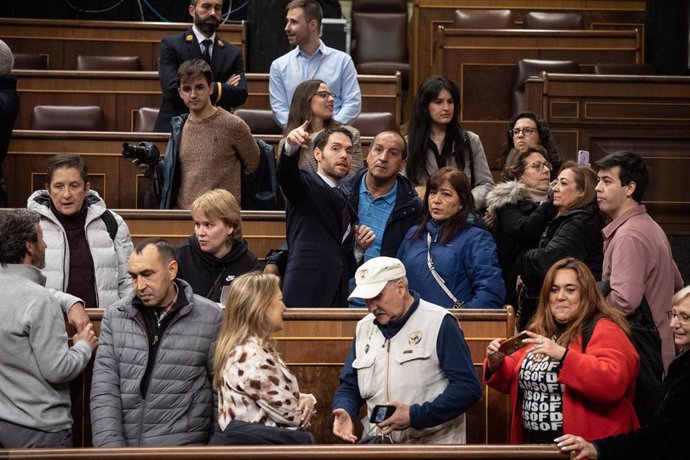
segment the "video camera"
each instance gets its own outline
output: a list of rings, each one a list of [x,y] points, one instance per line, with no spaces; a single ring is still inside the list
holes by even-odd
[[[157,146],[150,142],[142,142],[144,141],[134,144],[123,143],[123,147],[122,156],[125,158],[131,158],[152,166],[156,166],[160,158],[160,152]]]

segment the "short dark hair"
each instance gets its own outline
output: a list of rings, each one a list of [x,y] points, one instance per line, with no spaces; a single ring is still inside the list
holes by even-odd
[[[77,169],[84,183],[88,182],[88,173],[87,166],[83,159],[80,155],[72,153],[61,153],[52,157],[49,162],[47,170],[47,178],[46,176],[47,185],[49,186],[51,182],[55,171],[59,169]]]
[[[395,130],[385,130],[378,133],[375,137],[374,135],[374,140],[379,136],[385,134],[391,134],[395,135],[401,139],[403,143],[403,147],[401,153],[401,157],[404,161],[407,157],[408,150],[407,146],[407,142],[405,138],[399,131]],[[372,142],[372,147],[373,145],[373,140]]]
[[[147,238],[142,240],[135,245],[133,251],[140,256],[145,248],[152,245],[155,246],[163,263],[168,263],[171,261],[176,260],[176,252],[174,247],[166,240],[162,238]]]
[[[0,265],[15,264],[20,263],[27,253],[26,242],[34,242],[38,241],[38,235],[37,226],[40,222],[40,215],[35,211],[24,209],[17,209],[0,216]]]
[[[642,157],[634,152],[624,151],[609,154],[593,164],[596,171],[603,170],[608,170],[617,166],[620,168],[619,177],[622,185],[626,185],[633,181],[636,185],[632,197],[637,203],[641,203],[645,198],[650,176],[648,166]]]
[[[318,148],[318,149],[323,151],[331,136],[335,133],[344,133],[352,142],[353,138],[352,133],[343,126],[341,126],[331,129],[325,129],[317,135],[314,141],[314,149]]]
[[[199,59],[191,59],[183,62],[178,68],[176,75],[176,81],[179,87],[184,79],[193,79],[203,75],[206,80],[209,85],[213,82],[213,73],[211,67],[205,60]]]
[[[505,140],[500,149],[499,158],[503,165],[507,162],[507,158],[511,150],[515,147],[513,137],[511,132],[517,121],[524,118],[532,120],[536,125],[538,133],[540,139],[539,144],[546,150],[547,154],[546,158],[553,166],[553,171],[559,171],[562,162],[555,141],[551,135],[550,130],[546,122],[533,112],[521,112],[512,117],[509,123],[509,128],[506,132]]]
[[[299,8],[303,9],[305,17],[308,23],[312,20],[316,20],[318,25],[320,26],[322,22],[323,16],[323,11],[321,5],[317,1],[313,0],[291,0],[287,5],[285,9],[286,13],[287,12],[292,9]]]

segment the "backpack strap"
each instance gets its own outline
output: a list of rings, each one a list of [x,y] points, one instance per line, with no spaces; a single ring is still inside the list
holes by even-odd
[[[581,333],[582,339],[582,353],[586,353],[586,348],[592,336],[596,323],[599,319],[598,317],[594,317],[586,324],[584,326]]]
[[[100,217],[103,221],[106,227],[108,233],[112,241],[115,241],[118,229],[118,224],[112,212],[106,209],[104,213]]]

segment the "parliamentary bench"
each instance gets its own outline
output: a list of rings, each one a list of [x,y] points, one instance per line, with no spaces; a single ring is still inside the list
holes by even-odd
[[[576,12],[583,16],[585,30],[606,30],[619,29],[640,31],[642,42],[644,40],[646,0],[564,0],[556,2],[552,0],[503,0],[499,2],[482,0],[415,0],[410,28],[413,35],[411,42],[411,67],[412,75],[411,88],[416,89],[422,81],[433,73],[435,38],[439,25],[447,28],[452,27],[456,16],[456,10],[473,11],[501,8],[510,10],[514,24],[511,28],[522,29],[525,15],[531,12]]]
[[[690,77],[614,75],[559,74],[544,72],[541,76],[529,79],[525,85],[526,108],[541,116],[548,124],[562,155],[574,160],[575,152],[581,149],[589,151],[592,164],[610,152],[625,150],[638,152],[651,168],[651,178],[644,204],[651,215],[669,235],[690,235],[690,188],[686,175],[690,168]]]
[[[618,63],[643,63],[641,36],[637,30],[537,30],[515,29],[460,29],[439,27],[436,34],[433,69],[435,73],[443,74],[456,83],[460,90],[461,109],[460,120],[464,127],[480,135],[491,168],[497,172],[500,167],[497,157],[510,119],[516,113],[514,92],[521,87],[523,81],[515,81],[517,64],[521,59],[572,61],[578,65],[581,73],[592,73],[594,65],[601,62]]]
[[[11,207],[23,207],[32,192],[45,187],[45,173],[49,159],[55,154],[65,152],[76,153],[83,156],[88,166],[91,185],[106,202],[109,208],[122,209],[137,209],[146,207],[145,197],[152,184],[131,161],[121,157],[123,142],[136,143],[143,141],[155,143],[163,156],[169,135],[162,133],[46,131],[15,129],[9,146],[8,155],[3,164],[4,174]],[[282,136],[278,135],[255,135],[255,138],[261,139],[272,145],[277,153],[277,147]],[[362,152],[365,159],[373,137],[361,137]]]
[[[104,131],[133,131],[137,111],[143,107],[159,108],[161,103],[161,89],[158,73],[154,71],[88,71],[66,70],[13,70],[12,74],[18,77],[18,90],[21,101],[20,110],[14,129],[31,129],[33,107],[40,105],[77,106],[99,106],[103,111]],[[401,123],[401,77],[399,73],[393,75],[357,75],[362,95],[362,112],[388,112],[395,116],[395,126],[399,127]],[[248,90],[248,97],[241,109],[253,109],[270,110],[268,87],[268,74],[260,73],[250,73],[246,75]]]
[[[44,449],[14,449],[0,450],[0,460],[52,460],[57,459],[100,460],[149,460],[246,459],[256,460],[293,459],[336,460],[428,459],[520,460],[543,459],[563,460],[569,458],[553,445],[366,445],[341,445],[290,446],[216,446],[149,448],[102,448]]]
[[[338,376],[351,345],[357,321],[368,313],[363,309],[328,309],[322,308],[308,309],[287,309],[284,315],[284,330],[276,334],[277,348],[299,382],[301,391],[314,394],[318,400],[317,411],[310,429],[318,443],[336,443],[338,439],[331,434],[332,422],[330,407],[333,395],[339,383]],[[511,410],[508,396],[483,386],[482,398],[467,414],[467,442],[474,444],[503,444],[508,442]],[[459,320],[467,341],[477,375],[481,379],[481,367],[488,343],[495,338],[512,336],[514,328],[514,318],[512,306],[501,310],[455,310],[454,313]],[[75,446],[89,447],[91,438],[89,408],[89,396],[92,366],[92,362],[85,372],[70,384],[73,408]],[[104,309],[89,309],[89,314],[97,335],[99,331]],[[75,331],[69,326],[71,334]]]
[[[192,27],[192,23],[112,21],[70,20],[10,18],[0,18],[0,39],[4,40],[14,53],[36,54],[46,56],[49,70],[72,70],[77,69],[78,56],[139,56],[143,71],[158,71],[160,40],[166,36],[180,34]],[[247,50],[247,23],[230,21],[220,25],[218,32],[219,36],[242,49],[245,63]]]

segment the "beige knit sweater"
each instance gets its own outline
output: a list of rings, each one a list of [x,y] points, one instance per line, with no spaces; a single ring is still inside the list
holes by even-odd
[[[259,164],[259,148],[247,124],[238,117],[219,107],[217,111],[208,118],[198,121],[188,119],[183,127],[180,146],[181,181],[176,208],[189,209],[196,198],[211,189],[218,188],[230,191],[240,203],[241,199],[241,174],[255,171]]]

